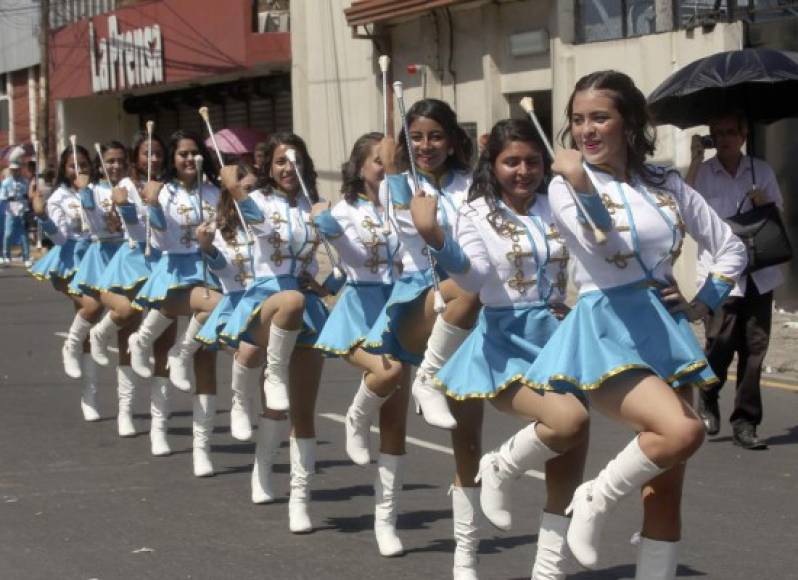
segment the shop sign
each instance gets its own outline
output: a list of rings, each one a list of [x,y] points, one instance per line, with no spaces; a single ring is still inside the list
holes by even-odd
[[[160,28],[157,24],[123,32],[119,32],[117,18],[114,14],[108,17],[108,37],[95,40],[95,32],[91,21],[89,21],[89,34],[92,88],[94,93],[120,90],[161,83],[164,81],[163,41]]]

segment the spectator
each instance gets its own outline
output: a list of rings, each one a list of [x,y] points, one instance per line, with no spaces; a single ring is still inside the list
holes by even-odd
[[[30,259],[29,242],[25,222],[25,214],[28,204],[28,180],[20,174],[20,161],[25,152],[20,148],[11,152],[8,177],[4,179],[0,185],[0,198],[5,199],[3,246],[3,251],[0,263],[7,264],[11,262],[11,247],[16,236],[20,237],[22,249],[22,258],[27,268],[33,264]]]
[[[721,382],[700,393],[699,412],[709,435],[717,434],[720,428],[718,398],[734,355],[738,355],[736,395],[731,419],[734,443],[746,449],[764,449],[768,446],[757,437],[757,429],[763,414],[760,386],[761,373],[768,345],[771,326],[774,288],[783,283],[783,276],[778,265],[753,272],[741,278],[726,302],[705,321],[707,359]],[[691,144],[692,160],[686,181],[705,197],[710,206],[723,218],[731,217],[739,211],[748,211],[757,205],[773,202],[782,208],[782,198],[773,170],[765,161],[742,155],[742,148],[747,139],[748,129],[744,114],[736,111],[722,114],[708,123],[717,155],[704,162],[704,147],[699,136],[694,136]],[[708,255],[704,252],[699,254],[698,281],[705,278]]]

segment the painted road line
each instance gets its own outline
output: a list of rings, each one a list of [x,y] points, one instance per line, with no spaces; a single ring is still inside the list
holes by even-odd
[[[448,447],[430,442],[410,436],[406,436],[406,442],[412,445],[426,449],[443,453],[449,455],[453,455],[453,451]],[[320,413],[319,416],[342,424],[345,424],[345,417],[339,414],[333,413]],[[528,470],[525,475],[541,480],[545,480],[545,474],[536,470]],[[371,432],[375,433],[379,433],[379,429],[372,425]]]

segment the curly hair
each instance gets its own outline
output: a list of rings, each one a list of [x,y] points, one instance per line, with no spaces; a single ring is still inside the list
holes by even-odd
[[[270,174],[275,150],[281,145],[288,145],[296,151],[298,164],[304,182],[308,188],[310,197],[313,203],[319,202],[319,198],[317,190],[317,175],[312,159],[309,154],[304,140],[296,134],[289,132],[278,132],[271,135],[266,143],[264,164],[259,168],[258,176],[259,180],[259,188],[277,189],[277,184]]]
[[[636,86],[629,75],[613,70],[604,70],[588,74],[578,80],[570,97],[566,109],[566,125],[561,134],[561,141],[564,146],[576,147],[570,128],[573,112],[573,103],[576,94],[590,89],[607,91],[622,119],[626,141],[627,163],[631,173],[637,174],[645,182],[651,185],[662,185],[662,172],[646,164],[646,158],[654,153],[656,142],[656,132],[652,123],[645,96]]]
[[[441,125],[454,151],[447,158],[445,163],[446,169],[466,171],[471,169],[474,146],[467,133],[458,123],[456,114],[447,103],[437,99],[424,99],[415,103],[407,112],[406,124],[409,128],[415,120],[421,117],[429,118]],[[403,128],[399,135],[397,147],[396,162],[399,169],[403,171],[408,170],[410,165],[407,152],[407,138]]]
[[[353,147],[348,160],[341,167],[342,181],[341,192],[348,203],[355,204],[359,194],[365,193],[365,183],[360,173],[374,145],[378,144],[383,139],[383,134],[378,132],[373,132],[365,134],[358,138]]]

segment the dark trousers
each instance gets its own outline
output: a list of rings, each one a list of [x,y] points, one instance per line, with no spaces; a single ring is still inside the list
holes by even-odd
[[[772,315],[773,292],[760,294],[749,276],[745,297],[730,297],[706,323],[706,353],[709,364],[721,382],[701,394],[705,401],[716,400],[727,378],[728,369],[736,352],[738,356],[736,394],[734,410],[729,421],[735,426],[746,424],[755,426],[760,424],[762,419],[762,404],[760,386],[762,367],[769,343]]]

